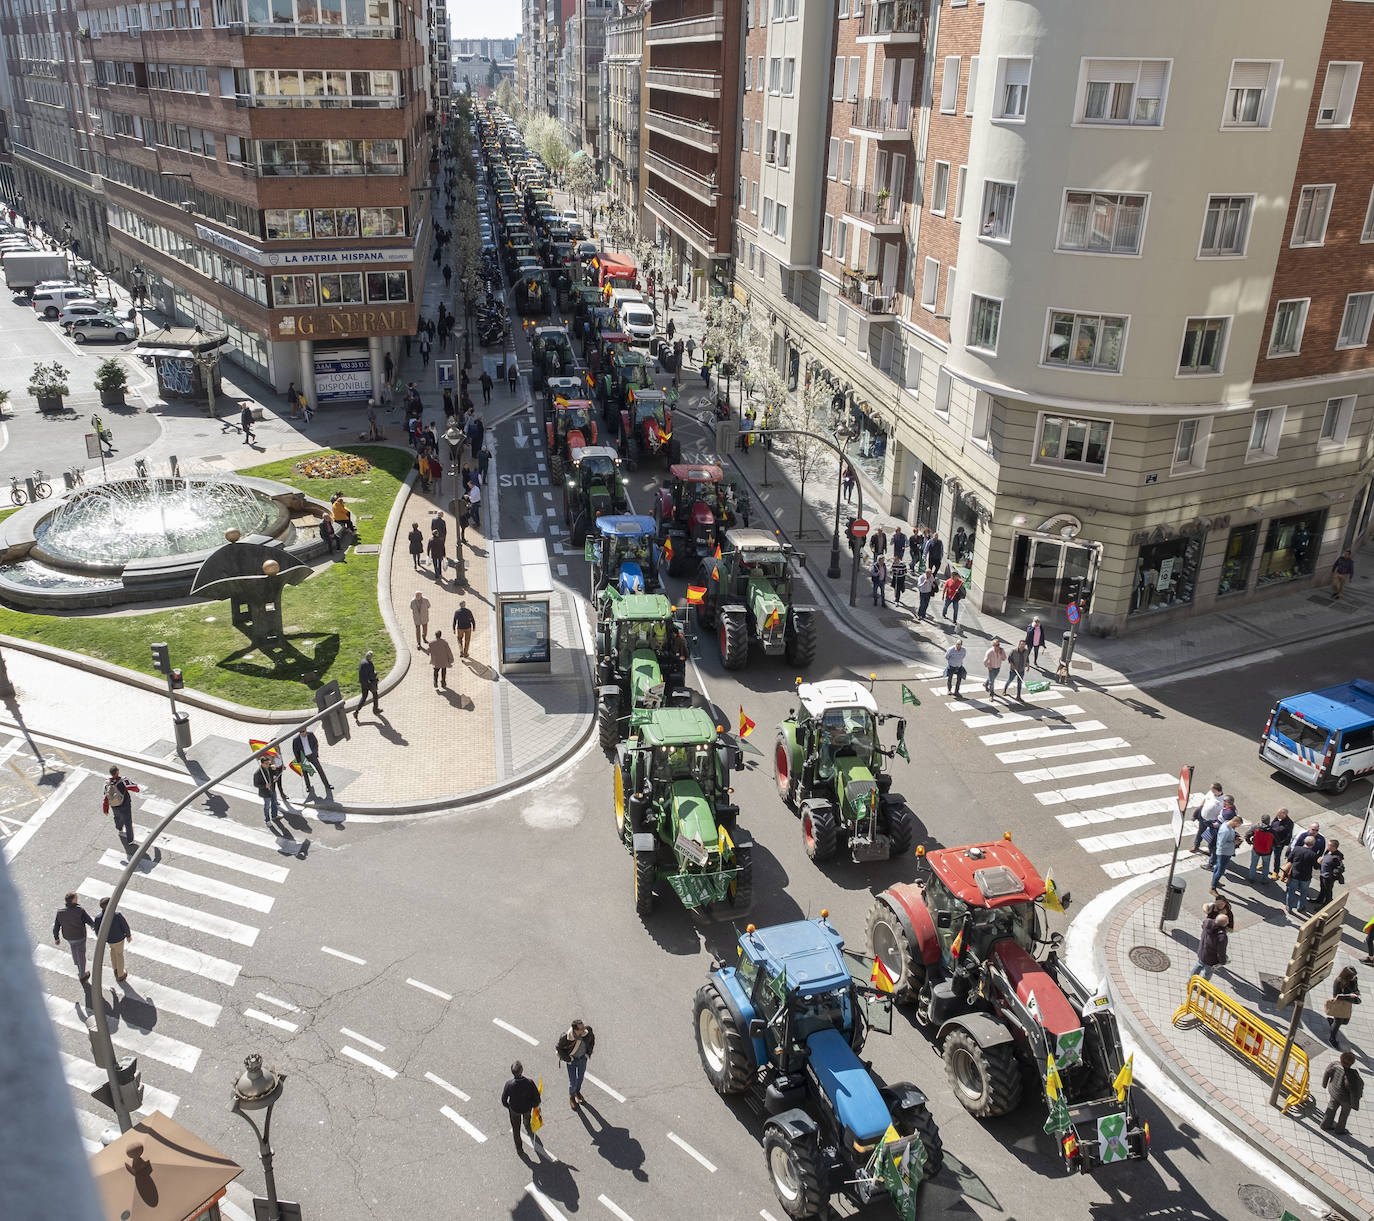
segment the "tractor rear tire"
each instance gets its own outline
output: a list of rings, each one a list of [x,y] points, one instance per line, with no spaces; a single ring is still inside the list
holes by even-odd
[[[791,750],[786,736],[779,732],[775,740],[774,763],[775,779],[780,797],[788,808],[795,810],[798,796],[798,781],[791,764]]]
[[[589,522],[586,512],[579,512],[572,525],[571,534],[571,539],[574,546],[580,549],[585,545],[589,528]]]
[[[813,616],[807,615],[797,620],[795,634],[786,640],[785,655],[788,662],[796,667],[806,668],[815,660],[818,644],[817,626]]]
[[[751,1057],[746,1032],[740,1030],[729,1007],[713,983],[700,986],[695,995],[693,1014],[699,1056],[706,1075],[717,1092],[723,1096],[740,1094],[748,1090],[753,1073]]]
[[[734,892],[730,902],[737,912],[744,912],[749,910],[753,903],[752,848],[748,846],[741,846],[737,844],[735,850],[735,864],[738,871],[734,885]],[[734,838],[738,839],[740,832],[736,826]]]
[[[971,1116],[980,1119],[1002,1116],[1014,1110],[1021,1101],[1023,1086],[1022,1072],[1012,1042],[984,1048],[966,1031],[956,1030],[946,1039],[943,1051],[947,1079],[958,1101]]]
[[[795,1221],[802,1221],[819,1216],[828,1199],[821,1187],[822,1161],[820,1152],[814,1139],[796,1143],[779,1125],[770,1124],[765,1131],[763,1145],[765,1158],[775,1193],[784,1211]]]
[[[680,440],[674,437],[669,440],[667,459],[670,465],[676,465],[682,463],[682,449]]]
[[[748,625],[744,616],[736,614],[720,617],[718,636],[723,669],[736,670],[744,668],[748,661],[749,649]]]
[[[884,901],[876,900],[870,910],[867,922],[866,941],[868,949],[876,958],[880,958],[894,981],[893,999],[899,1004],[913,1004],[925,978],[925,965],[916,957],[903,927],[893,910]]]
[[[550,481],[556,486],[562,485],[564,476],[564,460],[562,454],[555,450],[549,457]]]
[[[927,1181],[934,1179],[943,1167],[944,1152],[942,1140],[937,1123],[927,1107],[923,1105],[906,1112],[912,1121],[913,1134],[919,1137],[925,1153],[925,1165],[923,1179]]]
[[[634,892],[636,913],[643,919],[651,914],[654,902],[654,889],[656,857],[653,851],[634,853]]]
[[[836,817],[833,807],[826,805],[808,807],[802,813],[802,830],[807,857],[816,862],[827,860],[835,854],[837,837]]]
[[[890,843],[890,860],[905,856],[911,852],[915,831],[915,818],[911,811],[904,805],[892,803],[887,805]]]
[[[597,722],[599,741],[602,750],[608,754],[614,752],[618,739],[618,700],[605,699],[600,702],[597,709]]]

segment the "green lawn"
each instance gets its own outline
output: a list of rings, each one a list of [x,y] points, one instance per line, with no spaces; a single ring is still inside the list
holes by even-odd
[[[372,648],[379,673],[385,674],[395,661],[395,650],[383,624],[377,602],[378,555],[360,556],[350,549],[345,563],[335,563],[300,585],[286,587],[283,596],[288,649],[275,660],[258,653],[230,622],[228,602],[210,602],[141,614],[102,617],[46,616],[0,608],[0,632],[82,653],[152,675],[150,642],[167,641],[173,664],[181,668],[187,687],[247,705],[268,709],[304,708],[312,705],[314,685],[305,680],[313,670],[318,684],[336,678],[346,692],[357,692],[356,667],[365,649]],[[342,452],[360,455],[374,464],[367,476],[315,481],[292,473],[298,458],[247,468],[239,473],[279,480],[325,502],[336,489],[347,497],[363,543],[381,543],[390,509],[413,460],[408,451],[382,447],[342,447]]]

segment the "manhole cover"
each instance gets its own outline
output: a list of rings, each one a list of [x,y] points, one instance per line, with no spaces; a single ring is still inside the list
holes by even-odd
[[[1277,1221],[1284,1214],[1284,1208],[1278,1196],[1266,1186],[1250,1183],[1240,1184],[1238,1191],[1238,1197],[1243,1206],[1253,1215],[1266,1221]]]
[[[1148,946],[1136,946],[1129,951],[1128,957],[1133,964],[1143,970],[1161,974],[1171,966],[1169,956],[1161,950]]]

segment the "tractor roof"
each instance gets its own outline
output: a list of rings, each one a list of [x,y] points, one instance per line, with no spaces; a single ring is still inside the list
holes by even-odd
[[[661,621],[671,619],[673,612],[672,605],[663,594],[626,594],[617,596],[614,602],[614,614],[617,619],[644,621]]]
[[[724,472],[720,466],[707,464],[703,465],[674,464],[670,468],[670,473],[674,478],[684,482],[699,483],[711,483],[720,482],[724,477]]]
[[[575,409],[590,410],[593,406],[592,402],[584,398],[577,398],[561,402],[555,401],[555,407],[560,412]]]
[[[734,549],[755,551],[772,549],[779,551],[783,550],[782,544],[776,536],[762,529],[741,527],[729,530],[726,534],[726,541]]]
[[[551,392],[566,389],[578,389],[582,384],[582,378],[574,376],[561,375],[554,377],[550,377],[547,381],[547,386]]]
[[[652,710],[647,718],[637,723],[636,730],[641,746],[689,746],[714,742],[716,738],[716,724],[707,711],[697,707],[684,708],[663,708]]]
[[[874,697],[868,689],[850,680],[835,679],[799,685],[798,692],[800,702],[810,715],[819,717],[828,709],[860,707],[875,715],[878,711]]]
[[[617,453],[611,446],[586,446],[584,447],[574,447],[570,452],[571,461],[576,464],[586,459],[605,458],[614,461],[619,461]]]
[[[564,327],[556,324],[543,324],[536,327],[534,331],[536,337],[547,339],[560,339],[564,341],[569,341],[568,333]]]
[[[958,848],[938,850],[927,853],[925,858],[932,871],[955,896],[972,907],[989,909],[1036,900],[1045,892],[1045,883],[1023,852],[1007,839]]]
[[[748,956],[762,964],[770,976],[777,977],[785,969],[789,993],[804,995],[826,992],[850,983],[851,977],[842,957],[843,938],[823,919],[790,922],[761,929],[742,935],[740,942]]]
[[[596,519],[595,526],[599,533],[605,536],[620,536],[637,537],[656,534],[656,527],[653,517],[645,515],[604,515]]]

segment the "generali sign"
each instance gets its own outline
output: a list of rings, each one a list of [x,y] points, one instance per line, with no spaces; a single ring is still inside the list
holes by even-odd
[[[381,335],[401,335],[413,332],[414,326],[410,307],[344,310],[318,310],[301,313],[274,316],[275,338],[284,339],[311,339],[356,338]]]

